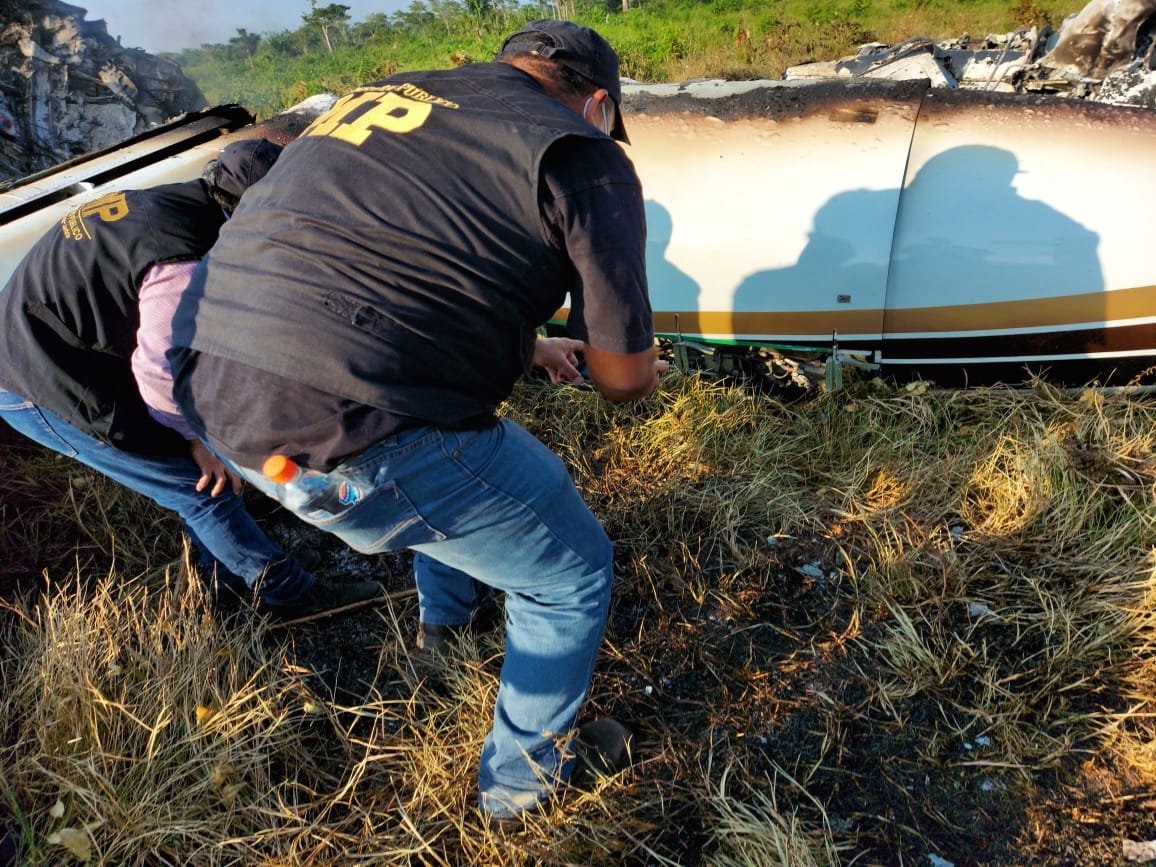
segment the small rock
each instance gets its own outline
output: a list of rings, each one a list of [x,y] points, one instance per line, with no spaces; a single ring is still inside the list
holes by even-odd
[[[969,615],[978,619],[992,618],[998,620],[999,618],[991,608],[984,603],[980,602],[968,602],[968,611]]]
[[[1156,840],[1142,841],[1133,841],[1125,838],[1122,842],[1123,857],[1128,861],[1141,862],[1147,862],[1156,860]]]

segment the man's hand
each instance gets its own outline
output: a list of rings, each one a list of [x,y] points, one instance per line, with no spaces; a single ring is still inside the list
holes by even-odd
[[[586,346],[582,341],[563,337],[549,338],[538,337],[536,341],[532,363],[545,369],[549,375],[552,383],[557,384],[565,383],[580,384],[584,383],[584,378],[577,368],[577,353],[585,350]]]
[[[191,456],[203,473],[194,488],[198,491],[203,491],[211,485],[210,495],[215,497],[224,491],[227,483],[231,483],[232,489],[235,494],[240,494],[242,489],[241,479],[226,467],[222,461],[207,448],[204,443],[199,440],[191,440],[189,444]]]

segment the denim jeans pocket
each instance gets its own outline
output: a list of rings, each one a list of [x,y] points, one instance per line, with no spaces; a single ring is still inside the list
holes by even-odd
[[[368,493],[364,499],[334,517],[310,522],[320,528],[336,535],[357,551],[368,554],[400,550],[421,544],[445,541],[447,536],[429,523],[401,488],[392,481],[383,481]]]
[[[471,477],[485,484],[483,479],[486,471],[500,455],[506,432],[503,426],[503,421],[497,425],[480,429],[446,432],[442,445],[443,457],[451,461]]]

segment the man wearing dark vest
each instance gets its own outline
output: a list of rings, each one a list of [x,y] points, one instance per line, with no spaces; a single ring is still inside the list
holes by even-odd
[[[175,406],[169,418],[151,413],[138,391],[134,365],[156,388],[172,390],[162,348],[152,364],[138,353],[146,337],[167,348],[172,318],[154,315],[142,326],[141,307],[149,299],[183,291],[195,264],[216,240],[219,229],[248,186],[263,177],[282,149],[265,139],[250,139],[228,145],[198,180],[106,194],[71,211],[30,249],[0,293],[0,315],[5,337],[0,343],[0,418],[38,443],[81,462],[179,514],[200,556],[210,588],[235,596],[256,596],[257,608],[275,619],[290,620],[377,598],[384,588],[374,581],[334,589],[323,585],[267,538],[244,508],[239,481],[184,424]]]
[[[495,410],[533,363],[564,372],[566,348],[536,337],[536,329],[569,300],[569,331],[580,343],[591,381],[605,397],[618,402],[650,395],[667,365],[656,356],[644,264],[645,225],[641,185],[624,151],[617,55],[599,34],[568,21],[537,21],[507,38],[495,62],[397,75],[349,93],[299,137],[222,232],[220,242],[199,268],[174,320],[176,396],[193,425],[254,484],[286,503],[289,493],[259,472],[268,456],[285,455],[357,493],[352,507],[314,522],[365,553],[412,548],[420,608],[419,647],[437,647],[469,624],[479,584],[505,592],[506,650],[492,728],[483,746],[479,774],[479,806],[489,820],[509,820],[545,802],[571,775],[584,745],[612,758],[624,755],[628,731],[613,721],[599,719],[574,730],[604,631],[612,583],[612,546],[556,455]]]

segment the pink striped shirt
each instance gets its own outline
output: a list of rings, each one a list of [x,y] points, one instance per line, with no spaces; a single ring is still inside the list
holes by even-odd
[[[188,285],[198,261],[155,264],[150,268],[140,286],[138,307],[140,320],[137,336],[137,345],[131,357],[132,370],[140,393],[152,417],[162,424],[176,431],[188,440],[198,439],[173,399],[173,384],[171,368],[164,354],[172,344],[172,321],[182,294]]]

